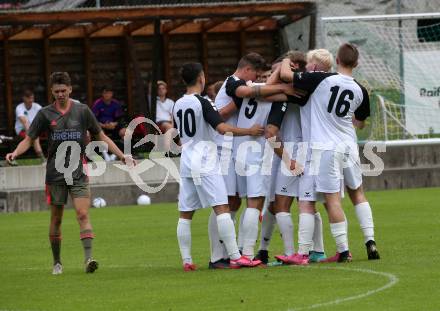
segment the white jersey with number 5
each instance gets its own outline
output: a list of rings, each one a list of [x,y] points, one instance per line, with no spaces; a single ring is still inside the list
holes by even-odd
[[[269,113],[271,111],[272,103],[251,98],[244,98],[238,113],[237,127],[242,128],[250,128],[255,125],[259,125],[265,127],[267,124]],[[245,142],[254,141],[260,145],[260,151],[250,151],[246,152],[247,158],[245,162],[250,161],[254,163],[262,160],[263,153],[266,140],[264,136],[238,136],[234,138],[234,148],[233,146],[235,160],[241,157],[237,153],[241,144]]]

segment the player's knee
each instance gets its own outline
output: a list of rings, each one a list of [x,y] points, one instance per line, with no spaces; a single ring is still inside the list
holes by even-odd
[[[316,213],[315,204],[314,202],[304,201],[300,201],[299,205],[299,209],[300,213],[305,213],[314,214]]]
[[[368,201],[367,200],[363,191],[362,186],[357,189],[353,190],[349,188],[347,188],[347,191],[354,206],[355,205]]]
[[[238,197],[233,197],[229,196],[228,199],[229,207],[231,211],[237,211],[240,207],[241,203],[241,199]]]
[[[52,224],[56,227],[60,227],[62,223],[62,218],[60,217],[53,217],[52,220]]]
[[[78,211],[77,214],[77,218],[78,222],[83,223],[88,222],[88,212],[86,211]]]
[[[273,202],[271,202],[268,208],[268,210],[269,210],[271,214],[275,215],[277,213],[275,205]]]
[[[229,213],[230,211],[229,207],[227,206],[229,205],[220,205],[213,207],[213,208],[216,215],[220,215],[224,213]]]
[[[49,239],[51,242],[60,241],[62,240],[62,237],[61,232],[57,231],[59,232],[50,232],[49,235]]]

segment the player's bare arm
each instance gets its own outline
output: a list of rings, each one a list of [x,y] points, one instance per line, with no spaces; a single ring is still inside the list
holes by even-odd
[[[245,135],[254,136],[260,136],[264,135],[264,129],[263,127],[259,125],[255,125],[250,128],[238,128],[230,125],[226,123],[220,123],[216,128],[216,129],[219,133],[223,135],[226,133],[230,132],[234,134],[236,136],[247,136]]]
[[[279,129],[276,125],[268,124],[265,129],[265,137],[269,143],[269,145],[273,148],[274,152],[278,157],[282,159],[286,166],[296,175],[300,174],[301,168],[298,166],[296,161],[290,158],[288,154],[284,149],[284,145],[278,134],[279,134]]]
[[[358,120],[353,116],[352,120],[353,126],[359,129],[363,129],[365,126],[365,121],[362,121]]]
[[[228,120],[238,109],[236,105],[232,100],[231,102],[222,108],[218,111],[223,120]]]
[[[275,85],[265,85],[241,86],[236,89],[235,94],[237,97],[244,98],[263,98],[271,95],[285,93],[289,94],[293,92],[292,91],[289,85],[285,84],[277,84]]]
[[[8,153],[5,158],[10,163],[16,159],[18,157],[24,153],[33,145],[33,141],[30,137],[26,135],[25,139],[20,142],[12,153]]]
[[[96,140],[102,141],[107,144],[108,148],[109,151],[114,154],[125,164],[129,166],[133,166],[136,165],[136,161],[133,159],[131,155],[125,155],[107,135],[102,131],[100,131],[96,136]]]
[[[281,64],[279,76],[281,80],[287,83],[289,82],[293,82],[293,72],[291,67],[291,63],[290,59],[286,58],[284,58]]]
[[[265,137],[268,141],[270,145],[274,150],[275,154],[282,158],[284,148],[283,143],[278,134],[279,134],[279,129],[276,125],[268,124],[265,129]]]

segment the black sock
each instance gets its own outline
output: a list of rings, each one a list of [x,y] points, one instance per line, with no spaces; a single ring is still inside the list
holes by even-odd
[[[91,238],[85,238],[81,240],[84,249],[84,253],[85,261],[86,261],[90,258],[92,258],[92,243],[93,239]]]
[[[58,237],[52,237],[51,235],[50,240],[50,242],[53,256],[54,264],[60,263],[61,264],[60,254],[61,250],[61,238],[57,236]]]
[[[94,237],[94,235],[92,229],[85,229],[87,230],[82,230],[80,233],[80,238],[84,249],[84,253],[85,261],[86,261],[90,258],[92,258],[92,241]]]

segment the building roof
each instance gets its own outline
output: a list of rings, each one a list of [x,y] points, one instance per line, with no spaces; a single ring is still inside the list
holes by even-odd
[[[221,0],[205,0],[201,1],[187,0],[26,0],[20,1],[4,0],[0,2],[0,12],[28,11],[37,12],[54,12],[76,10],[93,10],[107,8],[120,9],[137,7],[141,8],[176,7],[193,7],[203,5],[219,6],[227,4],[229,5],[256,4],[284,3],[301,2],[305,2],[305,0],[294,1],[290,0]]]

